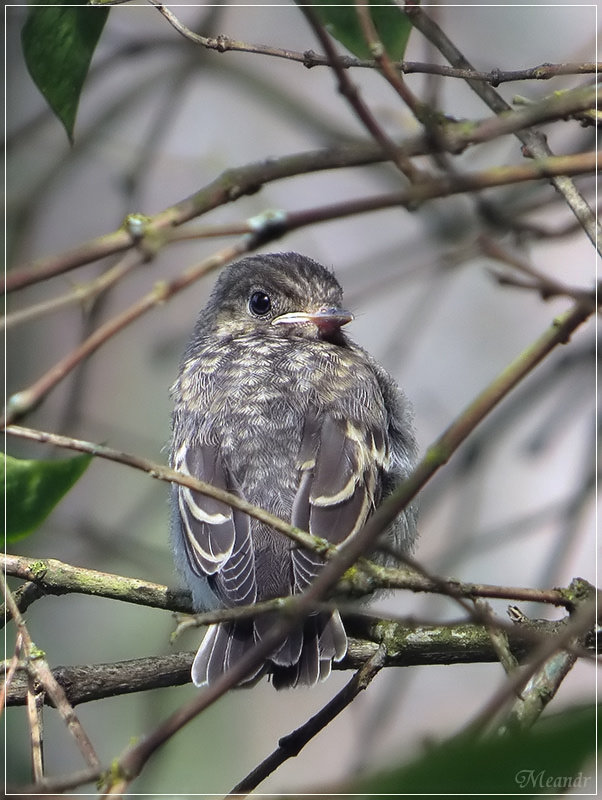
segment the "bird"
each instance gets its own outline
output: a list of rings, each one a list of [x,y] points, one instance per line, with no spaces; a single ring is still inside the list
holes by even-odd
[[[228,491],[339,547],[358,532],[383,500],[411,472],[417,456],[411,405],[390,375],[342,330],[354,317],[344,308],[342,288],[331,270],[296,252],[255,254],[224,267],[196,324],[171,391],[173,403],[170,463],[174,469]],[[175,482],[171,487],[171,543],[176,567],[189,588],[195,611],[232,608],[301,593],[323,568],[324,559],[256,518]],[[293,629],[257,668],[244,677],[240,684],[254,684],[267,672],[275,688],[315,685],[330,674],[333,663],[344,659],[348,638],[338,610],[319,610]],[[198,686],[211,685],[271,628],[276,611],[253,618],[212,624],[207,629],[192,665],[192,681]],[[415,505],[403,510],[384,535],[389,546],[404,554],[412,551],[417,534]]]

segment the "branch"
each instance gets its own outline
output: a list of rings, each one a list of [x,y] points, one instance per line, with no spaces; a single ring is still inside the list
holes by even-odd
[[[84,284],[77,284],[67,293],[6,314],[2,321],[6,329],[18,324],[25,323],[50,313],[54,313],[71,305],[78,304],[84,308],[88,307],[103,293],[122,279],[146,260],[144,255],[136,250],[128,252],[115,264],[96,278]]]
[[[428,16],[415,0],[407,0],[404,6],[404,11],[410,18],[413,24],[442,54],[453,66],[463,69],[474,70],[470,63],[434,20]],[[572,181],[567,176],[554,176],[550,181],[563,197],[596,248],[602,241],[602,231],[597,223],[596,216]],[[542,134],[529,130],[516,132],[516,136],[522,142],[525,155],[537,159],[551,157],[551,150]],[[510,110],[510,106],[506,102],[490,85],[467,77],[467,83],[484,102],[497,114]]]
[[[345,686],[323,707],[313,716],[297,729],[279,740],[277,749],[254,769],[227,794],[229,795],[247,795],[287,760],[298,755],[302,748],[334,719],[365,689],[384,666],[385,658],[385,649],[381,646],[362,666]]]
[[[573,647],[567,650],[560,650],[547,660],[530,679],[512,707],[499,731],[501,733],[510,733],[520,729],[530,728],[556,694],[562,682],[578,659]],[[517,608],[510,608],[510,616],[520,625],[531,623]],[[578,644],[577,640],[571,644]]]
[[[497,662],[498,655],[486,627],[471,624],[405,625],[392,620],[380,619],[374,620],[355,615],[348,617],[344,615],[345,627],[350,634],[347,654],[343,660],[333,664],[333,668],[341,670],[359,669],[384,646],[383,666],[387,668],[423,665],[443,665]],[[58,666],[51,672],[73,705],[114,696],[189,683],[191,667],[195,651],[125,660],[106,664]],[[533,633],[520,627],[510,629],[508,635],[511,652],[519,659],[523,659],[541,637],[558,635],[559,622],[545,622],[538,629],[535,641]],[[6,705],[13,706],[26,704],[27,678],[20,670],[9,686]],[[53,706],[52,698],[47,696],[44,703]]]
[[[561,296],[569,297],[575,301],[595,301],[596,289],[586,290],[566,284],[535,268],[524,259],[510,252],[491,237],[483,235],[479,238],[479,243],[484,254],[496,260],[509,265],[526,276],[526,278],[518,278],[512,274],[496,272],[494,274],[500,285],[509,285],[537,291],[543,300]]]
[[[540,644],[534,651],[527,668],[515,670],[508,678],[506,682],[486,704],[466,728],[467,732],[478,733],[488,726],[494,717],[510,700],[523,693],[530,683],[532,696],[527,695],[527,704],[523,707],[514,707],[508,718],[510,726],[523,722],[527,724],[535,719],[545,705],[542,696],[535,697],[543,682],[550,688],[557,687],[569,670],[573,663],[572,656],[565,658],[561,656],[563,651],[571,648],[572,643],[578,640],[595,625],[597,613],[595,598],[595,589],[580,598],[580,602],[574,614],[557,636],[543,639]],[[555,675],[542,679],[546,669],[546,661],[554,666]]]
[[[403,77],[395,67],[380,39],[372,18],[369,5],[362,0],[354,0],[356,12],[364,38],[376,63],[382,74],[419,122],[425,123],[428,118],[433,116],[432,111],[416,97],[406,84]]]
[[[402,666],[424,664],[491,662],[498,659],[487,628],[470,625],[424,626],[405,628],[397,623],[384,620],[372,623],[359,616],[355,624],[361,635],[370,636],[370,642],[350,638],[347,656],[334,668],[360,670],[345,689],[314,718],[292,735],[292,740],[285,741],[285,753],[277,751],[244,780],[251,782],[262,778],[268,768],[278,766],[283,756],[290,757],[301,746],[344,705],[346,698],[362,688],[366,680],[373,678],[374,671],[384,666]],[[54,675],[74,704],[128,692],[181,684],[189,681],[193,652],[102,665],[61,667],[54,670]],[[124,777],[127,753],[111,768],[111,774],[100,767],[56,778],[45,779],[37,785],[19,788],[24,793],[59,791],[79,786],[100,779],[120,779],[121,785],[127,785],[133,776]],[[532,637],[523,640],[524,631],[518,628],[510,633],[509,644],[515,657],[523,658],[532,647]],[[26,700],[26,690],[19,676],[10,688],[8,705],[23,705]],[[538,621],[540,635],[550,636],[557,642],[562,623]],[[347,630],[354,630],[354,621],[345,617]]]
[[[128,308],[99,327],[78,346],[52,367],[33,384],[9,398],[4,423],[15,420],[34,409],[52,389],[83,361],[89,357],[102,345],[145,313],[179,292],[208,272],[247,252],[253,246],[253,237],[246,237],[235,244],[227,247],[187,270],[178,277],[170,281],[156,283],[153,289]]]
[[[497,167],[479,173],[457,174],[415,184],[400,193],[339,203],[297,212],[267,212],[247,221],[253,233],[244,237],[237,243],[223,249],[171,280],[157,283],[153,289],[138,301],[99,328],[29,387],[14,394],[9,399],[3,425],[13,422],[33,410],[55,386],[59,383],[80,363],[107,341],[145,313],[175,295],[212,270],[259,246],[279,238],[288,232],[316,223],[395,206],[411,207],[430,199],[558,175],[581,174],[595,171],[598,153],[581,153],[576,155],[552,157],[517,166]]]
[[[3,278],[3,291],[10,292],[58,275],[75,268],[141,244],[143,238],[153,250],[160,246],[161,240],[171,229],[227,203],[246,195],[254,194],[264,185],[279,179],[331,169],[350,167],[382,162],[386,157],[378,145],[370,141],[326,149],[320,149],[273,159],[268,159],[225,170],[213,181],[194,194],[165,209],[157,215],[148,218],[135,214],[128,215],[123,226],[115,232],[93,239],[57,255],[42,258],[10,270]]]
[[[18,627],[24,659],[26,666],[26,700],[33,696],[30,690],[30,680],[35,681],[39,690],[43,691],[43,702],[50,698],[60,714],[68,730],[72,736],[88,766],[93,769],[100,766],[99,759],[90,740],[73,709],[63,689],[52,673],[42,651],[37,648],[31,638],[28,630],[2,574],[0,578],[0,587],[5,597],[6,603]],[[10,685],[7,692],[11,692]]]
[[[21,267],[12,269],[6,272],[2,279],[2,290],[4,294],[61,274],[82,265],[129,249],[134,243],[131,235],[126,229],[121,228],[114,232],[97,237],[56,256],[45,257],[32,262]]]
[[[74,593],[128,602],[153,608],[158,608],[175,612],[192,613],[192,605],[189,593],[144,580],[74,566],[56,559],[43,559],[7,554],[0,557],[3,574],[26,580],[40,589],[33,600],[45,595],[60,595]],[[28,603],[18,608],[22,612],[28,607]]]
[[[35,600],[46,595],[60,595],[74,593],[116,600],[191,615],[194,611],[189,593],[144,580],[75,566],[55,559],[42,559],[8,554],[1,557],[2,568],[6,575],[28,581],[27,586],[34,586],[39,590],[18,609],[22,612]],[[534,589],[526,587],[500,586],[459,581],[423,575],[419,570],[385,568],[363,559],[357,563],[358,569],[343,576],[336,590],[341,597],[365,596],[383,588],[442,594],[456,598],[472,599],[480,597],[549,604],[572,609],[576,588],[572,585],[566,589]],[[238,619],[276,610],[282,610],[287,598],[277,598],[248,606],[220,609],[195,615],[195,625],[205,625]],[[311,544],[313,537],[307,534],[296,540],[305,547]],[[338,550],[330,547],[327,557],[333,557]],[[313,545],[310,549],[324,553],[322,549]],[[282,523],[282,532],[287,533],[284,529],[291,526]],[[162,470],[158,464],[151,474]]]
[[[338,82],[338,91],[347,101],[362,124],[401,172],[412,183],[420,182],[425,176],[411,162],[391,138],[387,135],[364,102],[357,87],[351,80],[339,62],[339,57],[332,41],[311,6],[300,5],[299,8],[326,52],[329,62]]]
[[[101,445],[57,434],[16,426],[9,426],[5,429],[7,434],[88,454],[131,467],[143,471],[155,479],[184,486],[225,503],[239,510],[281,532],[301,545],[322,555],[326,555],[331,550],[337,551],[331,543],[309,534],[281,519],[275,515],[248,502],[234,494],[226,491],[200,480],[144,458]],[[129,593],[130,587],[111,586],[110,591]],[[36,580],[36,570],[23,576],[30,580]],[[147,593],[153,585],[148,584],[146,589]],[[140,602],[136,598],[131,602]]]
[[[601,91],[595,86],[585,86],[555,94],[533,103],[525,108],[513,109],[509,107],[495,116],[473,123],[462,122],[446,124],[444,134],[444,149],[455,152],[453,144],[457,136],[459,150],[463,149],[469,144],[483,143],[503,135],[516,134],[526,131],[533,126],[565,118],[596,107]],[[474,127],[471,132],[471,123]]]
[[[555,77],[565,75],[595,74],[602,66],[595,62],[571,63],[559,64],[545,63],[534,67],[518,70],[504,70],[497,68],[487,72],[470,69],[464,69],[429,63],[402,60],[392,63],[395,69],[404,74],[422,73],[462,79],[480,80],[496,86],[502,83],[530,80],[549,80]],[[330,67],[330,62],[327,56],[318,54],[311,50],[298,51],[236,40],[224,34],[210,37],[193,32],[179,20],[166,8],[158,3],[153,3],[168,21],[185,39],[206,49],[222,53],[231,51],[262,55],[300,63],[308,68],[320,66]],[[343,69],[358,68],[373,69],[378,68],[378,61],[370,59],[361,59],[345,55],[338,55]],[[89,0],[90,5],[112,5],[126,2],[130,0]]]
[[[353,595],[361,597],[381,589],[404,589],[414,591],[440,594],[455,598],[473,599],[479,597],[491,599],[510,599],[521,602],[536,602],[571,608],[573,603],[570,595],[559,589],[537,589],[526,587],[504,586],[457,581],[453,579],[443,579],[436,576],[425,575],[421,570],[410,570],[402,568],[383,567],[365,559],[356,562],[358,569],[344,575],[338,585],[338,591],[348,596]]]
[[[122,227],[115,232],[98,237],[59,254],[39,259],[8,271],[2,279],[2,292],[10,292],[56,276],[83,265],[134,247],[148,248],[148,256],[173,238],[171,232],[173,228],[242,196],[256,193],[262,186],[284,178],[331,169],[349,168],[383,162],[388,158],[377,142],[369,141],[333,148],[316,150],[253,163],[226,170],[213,181],[194,194],[152,217],[130,214]],[[529,118],[540,122],[564,116],[568,107],[573,114],[583,106],[582,97],[565,92],[562,96],[534,105],[527,110],[511,111],[500,118],[488,119],[469,124],[465,122],[447,124],[434,141],[432,136],[419,136],[404,140],[397,147],[408,157],[444,150],[459,152],[472,142],[482,142],[502,133],[512,133],[524,126]]]

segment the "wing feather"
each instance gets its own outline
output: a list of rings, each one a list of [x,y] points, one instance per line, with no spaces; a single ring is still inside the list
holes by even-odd
[[[199,576],[207,577],[212,590],[227,606],[252,603],[257,597],[254,562],[254,556],[249,517],[224,503],[185,487],[178,486],[178,500],[185,550],[191,569]],[[193,446],[183,445],[175,454],[174,465],[179,471],[231,492],[237,492],[235,482],[224,463],[216,446],[196,442]]]
[[[387,436],[384,429],[371,428],[326,414],[320,425],[316,413],[310,413],[307,418],[299,456],[300,479],[292,510],[292,524],[337,545],[341,544],[360,529],[379,500],[382,473],[388,462]],[[323,565],[323,560],[309,551],[296,548],[291,550],[295,591],[300,591],[313,580]]]

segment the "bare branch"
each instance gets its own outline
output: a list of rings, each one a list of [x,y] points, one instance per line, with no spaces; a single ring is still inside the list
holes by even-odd
[[[331,40],[311,6],[302,5],[298,6],[326,52],[330,65],[337,79],[339,92],[348,102],[361,122],[367,130],[380,145],[389,158],[408,179],[412,183],[417,183],[428,176],[422,175],[421,171],[415,168],[405,154],[385,132],[381,127],[362,98],[357,86],[351,81],[346,72],[339,63],[339,57]]]
[[[499,711],[518,694],[522,693],[530,683],[533,694],[528,698],[526,706],[515,707],[508,718],[513,725],[521,721],[529,725],[541,712],[545,704],[544,699],[538,693],[543,684],[555,691],[574,663],[574,658],[570,654],[562,655],[565,648],[577,640],[594,625],[597,612],[595,598],[591,596],[583,598],[574,614],[557,636],[542,640],[533,653],[528,665],[513,672],[505,683],[485,705],[471,723],[467,726],[466,730],[474,733],[479,732],[488,726]],[[554,667],[555,675],[551,678],[541,678],[545,672],[545,664],[550,660]]]
[[[500,112],[495,116],[475,122],[472,132],[468,123],[453,123],[446,125],[443,135],[444,149],[454,152],[454,141],[458,136],[458,151],[470,144],[476,144],[490,141],[503,135],[516,134],[526,131],[533,126],[548,122],[566,118],[595,107],[600,95],[598,87],[586,86],[570,90],[548,97],[525,108],[510,109]]]
[[[413,24],[448,60],[454,66],[462,69],[473,70],[472,66],[460,51],[431,17],[413,0],[407,0],[404,7]],[[585,199],[566,175],[551,177],[551,182],[563,197],[596,248],[602,243],[602,232],[598,224],[594,213]],[[525,155],[538,159],[550,157],[552,153],[544,137],[539,133],[529,130],[525,131],[519,130],[515,134],[523,144]],[[510,106],[506,102],[489,84],[467,78],[467,83],[484,102],[497,114],[510,110]]]
[[[577,661],[577,657],[574,652],[567,650],[560,650],[544,662],[526,684],[511,709],[499,730],[500,733],[511,733],[519,729],[527,729],[532,726],[549,703],[555,696],[561,684]]]
[[[308,534],[267,511],[255,506],[238,496],[195,478],[146,459],[101,445],[51,433],[15,426],[7,426],[6,433],[35,441],[86,453],[140,470],[159,480],[184,486],[221,501],[242,511],[288,536],[299,544],[324,555],[331,550],[336,550],[330,543]],[[111,591],[129,596],[131,586],[111,586]],[[36,572],[25,572],[22,576],[29,580],[36,580]],[[147,594],[152,593],[152,584],[148,584],[144,590]],[[160,597],[156,602],[158,607],[162,607]],[[131,602],[141,602],[139,598]],[[137,597],[137,592],[132,596]]]
[[[309,719],[299,728],[279,740],[277,749],[260,764],[230,791],[228,795],[247,795],[288,759],[296,757],[304,746],[321,731],[352,702],[359,693],[364,690],[385,665],[386,652],[382,644],[371,658],[367,660],[346,685],[316,714]]]
[[[56,312],[72,305],[78,304],[85,308],[104,292],[117,283],[146,260],[144,255],[136,251],[129,251],[117,263],[89,283],[75,286],[72,290],[65,294],[13,312],[6,315],[2,321],[6,329],[15,325],[24,323],[48,314]]]
[[[247,237],[235,244],[225,248],[196,265],[188,269],[177,278],[167,282],[158,282],[152,290],[131,306],[102,325],[72,351],[52,367],[33,384],[26,389],[15,394],[8,401],[5,421],[9,422],[15,420],[34,409],[56,385],[62,381],[72,370],[91,355],[102,345],[145,313],[179,292],[213,269],[221,266],[252,248],[253,240]]]
[[[0,573],[0,586],[3,592],[6,603],[18,627],[21,638],[23,655],[27,666],[28,680],[27,694],[28,702],[32,692],[29,682],[29,677],[35,680],[43,690],[45,694],[47,693],[63,719],[67,728],[73,737],[84,759],[89,767],[94,768],[99,766],[100,762],[92,744],[67,698],[63,689],[54,677],[42,652],[34,645],[24,621],[15,603],[10,590],[6,583],[4,575]],[[37,700],[33,708],[29,701],[30,711],[37,717]],[[37,759],[38,768],[41,762]]]
[[[418,100],[406,84],[402,75],[395,67],[388,55],[386,50],[379,38],[378,33],[372,19],[369,5],[360,0],[355,0],[355,8],[365,40],[373,56],[375,61],[383,75],[398,95],[413,113],[417,120],[424,123],[429,114],[429,109],[425,108],[425,104]]]
[[[384,644],[386,651],[383,666],[387,668],[423,665],[445,665],[475,663],[491,663],[499,660],[499,654],[493,644],[487,627],[470,623],[426,624],[417,622],[407,623],[355,614],[344,616],[345,625],[349,635],[348,651],[344,659],[332,666],[341,670],[360,669]],[[52,670],[54,678],[63,688],[70,703],[74,705],[113,696],[190,683],[190,671],[195,652],[184,651],[166,655],[152,656],[104,664],[58,666]],[[505,630],[512,657],[522,660],[544,639],[556,637],[565,629],[566,621],[538,620],[536,628],[526,624],[508,626]],[[17,670],[16,675],[7,687],[6,701],[8,706],[25,705],[28,679],[23,670]],[[589,647],[585,650],[571,649],[572,654],[590,654],[595,651]],[[52,697],[45,696],[45,704],[53,705]]]
[[[166,239],[173,228],[220,206],[233,201],[245,195],[256,193],[261,186],[279,179],[320,171],[382,162],[386,157],[378,145],[370,141],[326,149],[321,149],[274,159],[268,159],[225,170],[213,181],[192,195],[169,207],[153,217],[144,218],[137,214],[130,214],[121,228],[114,232],[91,240],[60,254],[38,259],[28,264],[10,270],[2,278],[3,291],[10,292],[58,275],[82,265],[142,244],[144,239],[153,253],[161,246],[162,237]]]
[[[285,233],[314,223],[396,206],[412,206],[430,199],[557,175],[578,174],[595,170],[597,153],[583,153],[575,155],[536,160],[529,164],[494,168],[478,173],[448,176],[415,184],[400,193],[334,204],[305,211],[287,213],[283,212],[267,213],[248,221],[254,232],[237,243],[223,249],[192,267],[173,280],[157,283],[153,289],[130,307],[104,324],[29,387],[14,394],[9,398],[3,425],[13,422],[37,407],[49,392],[77,366],[103,344],[148,311],[167,300],[212,270],[223,265],[262,244],[279,238]]]
[[[253,163],[227,170],[198,192],[139,224],[142,215],[130,214],[122,227],[115,232],[98,237],[59,254],[39,259],[8,271],[2,279],[2,292],[10,292],[56,276],[86,264],[133,247],[140,247],[146,259],[175,238],[172,229],[217,207],[258,191],[262,186],[280,179],[324,170],[346,168],[384,162],[388,157],[378,143],[370,141],[326,149],[321,149]],[[487,119],[470,124],[449,122],[433,140],[433,135],[413,137],[395,145],[407,157],[435,152],[439,149],[457,153],[470,144],[487,141],[499,135],[519,131],[531,120],[537,122],[549,121],[576,112],[589,103],[589,96],[585,90],[575,90],[577,94],[570,92],[518,111],[510,111],[499,118]],[[566,174],[575,174],[569,168]]]
[[[578,287],[572,287],[558,280],[535,268],[524,259],[509,251],[489,236],[481,236],[479,242],[484,253],[491,258],[507,264],[527,277],[523,278],[518,278],[513,275],[505,273],[494,273],[499,283],[503,285],[510,285],[538,291],[544,301],[554,297],[562,296],[569,297],[576,301],[595,302],[596,292],[595,287],[588,291]]]
[[[36,598],[49,594],[56,595],[75,593],[118,600],[179,613],[193,614],[190,593],[140,579],[74,566],[56,559],[41,559],[8,554],[1,557],[2,566],[7,575],[29,581],[39,589]],[[457,599],[482,597],[549,604],[569,608],[573,607],[573,590],[502,586],[457,581],[423,574],[418,565],[415,569],[382,567],[362,558],[358,563],[359,573],[344,577],[339,583],[337,591],[340,597],[364,596],[383,588],[442,594]],[[270,611],[281,610],[286,606],[286,598],[275,599],[247,606],[210,611],[195,616],[195,625],[205,625],[253,616]],[[157,464],[150,473],[154,475],[163,468]],[[310,544],[312,538],[307,533],[303,546]],[[328,550],[330,557],[336,555],[336,548]],[[322,607],[323,603],[315,603],[314,608]],[[476,615],[476,621],[486,621]]]
[[[134,244],[132,238],[127,230],[121,228],[115,232],[98,237],[56,256],[44,257],[22,267],[13,269],[6,272],[2,279],[2,287],[3,293],[13,291],[55,276],[92,261],[127,250]]]
[[[505,70],[497,68],[487,72],[435,64],[402,60],[392,63],[395,69],[404,74],[422,73],[466,80],[480,80],[497,87],[500,83],[533,80],[546,80],[565,75],[595,74],[602,65],[592,62],[556,64],[547,63],[520,70]],[[306,67],[330,66],[331,62],[327,56],[316,53],[312,50],[298,51],[260,44],[250,43],[234,39],[224,34],[212,37],[195,33],[186,26],[167,8],[154,0],[149,0],[178,32],[190,42],[219,53],[233,52],[243,52],[277,58],[300,63]],[[360,59],[346,55],[339,55],[341,66],[345,69],[355,68],[374,69],[379,67],[377,59]],[[111,5],[126,2],[130,0],[90,0],[90,5]]]

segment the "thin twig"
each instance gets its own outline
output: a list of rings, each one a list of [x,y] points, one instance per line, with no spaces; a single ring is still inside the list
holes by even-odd
[[[138,214],[129,215],[122,227],[115,232],[98,237],[57,255],[48,256],[9,270],[2,279],[2,292],[10,292],[46,280],[86,264],[133,247],[148,246],[153,253],[173,238],[170,230],[219,206],[256,191],[264,185],[280,179],[318,171],[368,165],[384,161],[387,157],[378,143],[370,141],[332,148],[306,152],[253,163],[227,170],[201,190],[150,218],[146,218],[139,237]],[[487,119],[471,124],[449,122],[438,134],[435,142],[432,136],[419,136],[405,140],[397,146],[407,156],[424,155],[440,149],[459,152],[472,142],[483,142],[503,133],[513,133],[525,126],[527,120],[548,121],[563,116],[569,106],[573,112],[583,105],[582,96],[565,93],[559,98],[551,98],[543,104],[536,104],[528,110],[512,111],[492,120]]]
[[[138,301],[99,327],[86,339],[66,356],[54,365],[33,384],[9,398],[5,421],[12,421],[35,408],[57,384],[61,382],[71,371],[98,349],[102,345],[145,313],[168,299],[199,279],[210,271],[247,252],[253,245],[253,237],[245,237],[237,243],[224,248],[196,265],[187,269],[178,277],[170,281],[158,282],[155,287]]]
[[[470,70],[475,69],[434,20],[418,5],[417,0],[406,0],[404,11],[410,18],[413,24],[444,56],[455,67]],[[551,177],[551,182],[563,197],[596,248],[602,245],[602,231],[590,206],[569,177],[562,175]],[[552,153],[545,138],[540,133],[529,130],[514,133],[522,143],[525,155],[538,159],[550,157]],[[497,114],[508,111],[510,107],[492,86],[477,80],[467,78],[467,83],[484,102]]]
[[[324,555],[334,548],[329,542],[310,535],[273,514],[250,503],[235,494],[226,491],[200,480],[144,458],[101,445],[52,433],[11,425],[6,428],[6,433],[35,441],[86,453],[140,470],[161,481],[178,484],[225,503],[237,509],[283,533],[304,547]],[[130,594],[130,587],[113,586],[109,589],[117,593]],[[37,580],[35,571],[24,576],[30,580]],[[147,593],[152,592],[153,583],[144,588]],[[103,585],[103,580],[95,582]],[[141,602],[138,598],[132,602]],[[162,602],[159,597],[157,605]],[[45,570],[42,566],[42,577]]]
[[[101,765],[77,771],[64,776],[50,777],[46,777],[40,782],[18,787],[7,787],[11,793],[19,796],[28,797],[32,795],[56,793],[64,792],[71,789],[75,789],[89,783],[97,783],[102,777],[105,771]]]
[[[376,652],[354,675],[351,679],[328,703],[296,730],[280,739],[276,750],[256,767],[227,794],[230,795],[247,795],[287,760],[297,756],[303,747],[318,734],[356,698],[358,694],[366,688],[383,667],[385,663],[385,648],[381,645]]]
[[[380,39],[370,11],[370,5],[361,0],[355,0],[355,8],[365,41],[382,73],[394,90],[415,116],[418,121],[423,122],[425,115],[424,104],[419,101],[406,84],[401,74],[396,69]]]
[[[329,61],[338,83],[338,90],[351,106],[359,120],[388,155],[390,159],[407,178],[412,183],[420,182],[425,177],[411,162],[405,154],[385,132],[381,127],[362,98],[358,88],[350,79],[348,75],[339,62],[339,56],[329,36],[311,6],[301,5],[300,9],[326,52]]]
[[[190,614],[194,611],[189,593],[140,579],[79,567],[54,559],[42,559],[8,554],[0,557],[0,562],[7,575],[30,581],[40,588],[40,597],[45,594],[58,595],[74,593],[117,600],[178,613]],[[420,570],[385,568],[364,559],[358,562],[359,576],[345,576],[339,583],[338,593],[342,597],[364,596],[382,588],[442,594],[456,599],[481,597],[511,600],[518,602],[535,602],[571,608],[573,603],[570,592],[558,589],[536,589],[528,587],[502,586],[458,581],[421,574]],[[196,625],[204,625],[244,618],[276,610],[283,610],[283,598],[275,599],[247,606],[215,610],[196,615]],[[272,518],[279,530],[307,548],[332,557],[337,553],[336,548],[330,548],[326,554],[320,543],[307,534],[300,536],[297,530],[278,518]],[[148,473],[158,479],[164,467],[148,463]],[[253,510],[268,524],[269,515],[260,508]],[[236,502],[237,495],[221,495],[222,502]],[[189,478],[175,473],[173,481]],[[480,622],[487,621],[472,614],[473,619]]]
[[[594,174],[599,153],[595,152],[586,152],[568,156],[555,156],[543,159],[538,159],[526,164],[496,167],[476,173],[459,173],[441,176],[431,181],[414,184],[402,192],[370,198],[342,202],[303,211],[287,213],[285,223],[288,231],[311,224],[396,206],[413,208],[422,203],[432,199],[528,181],[549,178],[558,175]]]
[[[83,757],[89,767],[95,768],[100,766],[100,762],[92,744],[67,698],[65,693],[54,677],[43,655],[34,645],[24,621],[17,607],[3,574],[0,574],[0,583],[6,603],[22,637],[22,644],[23,654],[28,671],[36,681],[51,698],[78,746]]]
[[[43,733],[43,720],[42,713],[44,693],[36,690],[35,685],[35,681],[32,672],[28,676],[27,703],[27,713],[30,737],[31,757],[33,780],[37,783],[43,780],[44,776]]]
[[[504,110],[491,117],[472,123],[448,123],[443,132],[437,131],[437,139],[443,137],[443,147],[452,152],[461,152],[467,145],[487,142],[504,135],[524,133],[534,126],[566,118],[582,111],[595,107],[600,95],[600,90],[595,86],[580,87],[547,97],[525,108]],[[454,149],[454,142],[457,138],[458,147]]]
[[[141,218],[139,214],[129,215],[124,225],[115,232],[92,239],[62,253],[41,258],[10,270],[2,278],[3,292],[10,292],[53,277],[75,268],[130,248],[140,246],[144,239],[155,250],[160,246],[163,238],[168,238],[171,229],[220,206],[246,195],[254,193],[262,186],[276,180],[319,171],[364,165],[381,162],[386,159],[382,149],[372,141],[324,149],[315,150],[274,159],[263,160],[226,170],[203,188],[150,218]],[[143,225],[138,224],[138,219],[144,219]]]
[[[8,292],[23,288],[34,283],[59,275],[76,267],[129,249],[133,243],[131,235],[123,227],[114,232],[97,237],[56,256],[44,257],[22,267],[10,270],[3,276],[1,285],[3,292]]]
[[[7,703],[7,693],[10,693],[12,681],[19,667],[21,661],[21,657],[23,640],[23,635],[21,631],[18,631],[16,638],[15,646],[12,658],[8,664],[8,669],[5,668],[5,677],[0,688],[0,716],[3,713]]]
[[[279,238],[286,233],[308,225],[357,214],[398,206],[411,206],[434,198],[564,174],[579,174],[595,171],[597,153],[581,153],[577,155],[552,157],[514,166],[493,168],[479,173],[459,174],[425,182],[416,183],[400,193],[339,203],[298,212],[265,214],[250,221],[255,233],[244,237],[237,243],[223,249],[192,267],[173,280],[157,283],[153,289],[134,304],[99,328],[30,386],[12,395],[9,399],[3,424],[11,423],[33,410],[71,371],[103,344],[145,313],[173,296],[210,271],[253,249],[259,245]]]
[[[528,665],[513,672],[504,684],[485,705],[476,716],[466,727],[466,732],[478,733],[488,727],[495,716],[512,698],[522,693],[534,676],[543,669],[545,674],[545,665],[548,660],[557,654],[561,653],[571,642],[580,637],[591,628],[595,621],[596,613],[596,602],[592,599],[584,601],[564,628],[557,636],[542,640],[539,646],[533,653]],[[570,659],[563,659],[565,668],[558,671],[558,683],[555,683],[556,688],[567,673],[574,662]],[[539,704],[539,712],[544,707]],[[510,717],[517,720],[516,714]],[[536,678],[535,684],[539,683]]]
[[[501,273],[495,273],[498,280],[501,284],[513,285],[538,291],[544,301],[554,297],[562,296],[569,297],[576,301],[595,301],[596,288],[589,290],[571,286],[548,275],[530,264],[526,260],[511,252],[490,236],[483,235],[479,239],[479,243],[484,253],[491,258],[510,266],[527,276],[527,280],[522,282],[514,277]]]
[[[602,66],[594,62],[555,64],[547,63],[519,70],[505,70],[497,68],[487,72],[470,69],[464,69],[430,63],[403,60],[392,63],[395,69],[404,74],[422,73],[466,80],[480,80],[496,86],[502,83],[532,80],[549,80],[556,77],[566,75],[595,74]],[[186,26],[166,8],[157,2],[153,2],[172,26],[186,39],[209,50],[224,53],[231,51],[262,55],[300,63],[309,68],[331,66],[328,57],[310,50],[298,51],[271,46],[240,41],[223,34],[212,37],[200,35]],[[346,69],[355,68],[374,69],[378,67],[377,61],[372,59],[361,59],[345,55],[339,56],[342,67]],[[130,0],[90,0],[90,5],[110,5],[126,2]]]
[[[577,657],[575,653],[568,650],[560,650],[544,662],[536,673],[532,675],[499,728],[498,732],[502,734],[528,729],[534,724],[550,701],[554,698],[561,684],[577,661]]]
[[[79,305],[86,307],[100,295],[121,280],[146,260],[144,255],[135,250],[127,253],[112,267],[93,280],[86,284],[79,284],[67,293],[9,313],[2,321],[6,329],[21,324],[64,309],[72,305]]]
[[[507,633],[498,626],[486,624],[486,627],[491,643],[506,674],[510,674],[518,667],[518,662],[511,650],[510,644]],[[480,598],[475,599],[475,607],[486,616],[493,617],[493,611],[488,603]]]

